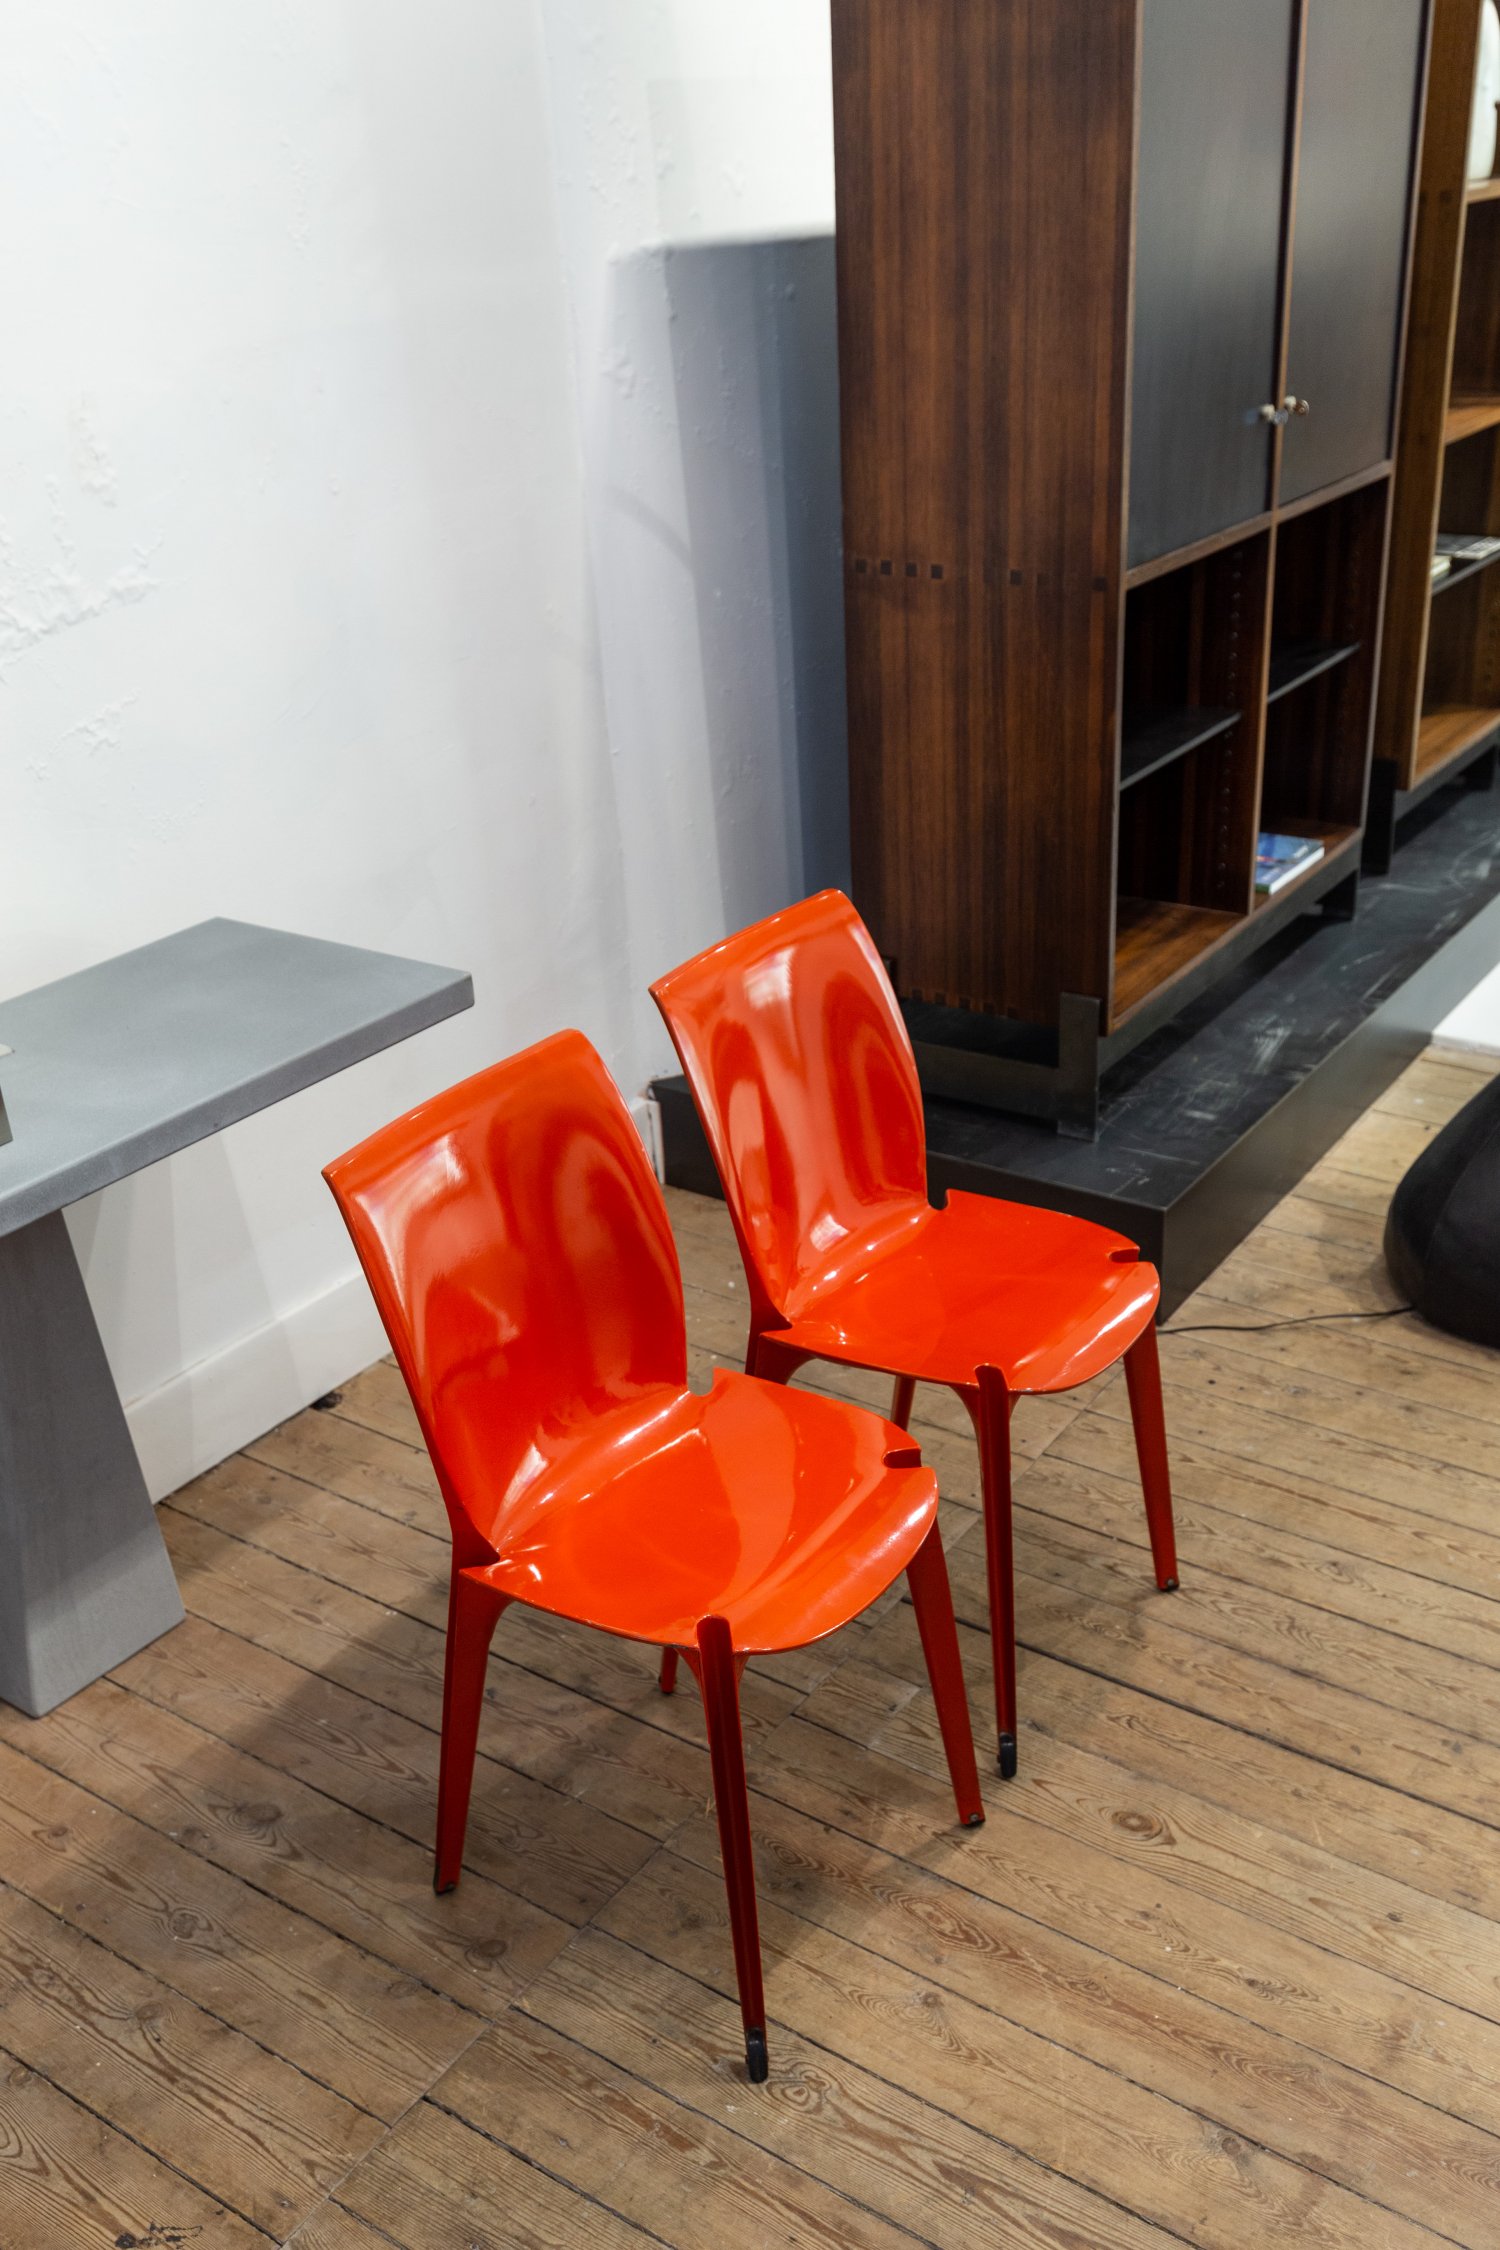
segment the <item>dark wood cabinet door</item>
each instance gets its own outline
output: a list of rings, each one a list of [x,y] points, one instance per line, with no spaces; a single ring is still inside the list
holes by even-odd
[[[1286,394],[1308,405],[1286,425],[1279,498],[1291,502],[1391,457],[1393,413],[1426,0],[1308,0],[1306,53],[1292,246],[1292,283],[1286,371]]]
[[[1274,389],[1293,41],[1293,0],[1144,0],[1142,41],[1131,418],[1129,560],[1144,562],[1261,514],[1270,504],[1271,432],[1257,416]]]

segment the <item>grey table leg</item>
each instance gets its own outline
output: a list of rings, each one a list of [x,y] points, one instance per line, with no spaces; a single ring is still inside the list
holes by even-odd
[[[184,1611],[62,1215],[56,1212],[0,1238],[0,1697],[36,1716],[44,1713],[183,1619]]]

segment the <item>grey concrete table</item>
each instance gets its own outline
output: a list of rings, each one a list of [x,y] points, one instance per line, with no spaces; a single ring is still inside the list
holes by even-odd
[[[61,1212],[70,1203],[472,1005],[472,980],[462,972],[218,918],[0,1004],[0,1072],[12,1137],[0,1150],[0,1697],[38,1716],[180,1621],[184,1612]]]

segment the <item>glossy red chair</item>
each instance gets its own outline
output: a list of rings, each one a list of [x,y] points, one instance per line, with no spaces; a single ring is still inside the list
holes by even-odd
[[[940,1209],[928,1203],[924,1118],[914,1057],[897,1001],[868,931],[844,895],[829,890],[738,933],[651,986],[679,1054],[720,1176],[743,1259],[751,1303],[747,1371],[785,1383],[806,1362],[822,1359],[894,1374],[893,1421],[907,1424],[918,1379],[954,1388],[971,1413],[980,1452],[1000,1774],[1017,1769],[1010,1420],[1018,1396],[1069,1390],[1124,1359],[1157,1585],[1168,1592],[1179,1582],[1154,1319],[1160,1282],[1135,1245],[1102,1227],[1046,1210],[955,1190]],[[670,1691],[676,1665],[667,1657],[660,1684]]]
[[[390,1125],[326,1168],[416,1410],[450,1519],[453,1551],[442,1714],[435,1889],[451,1890],[460,1874],[488,1651],[499,1616],[512,1601],[684,1655],[702,1690],[750,2078],[767,2076],[766,2032],[738,1685],[747,1656],[809,1644],[844,1625],[906,1571],[962,1821],[983,1820],[951,1596],[936,1520],[937,1484],[908,1435],[858,1408],[719,1372],[706,1396],[688,1390],[682,1285],[664,1203],[627,1110],[598,1055],[578,1032],[564,1032],[470,1079]]]

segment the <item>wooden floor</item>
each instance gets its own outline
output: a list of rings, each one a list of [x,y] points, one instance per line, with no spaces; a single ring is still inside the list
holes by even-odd
[[[441,1902],[429,1890],[446,1555],[442,1516],[397,1376],[383,1365],[185,1490],[161,1510],[189,1621],[41,1723],[0,1710],[0,2245],[5,2250],[244,2250],[268,2240],[315,2250],[500,2250],[634,2244],[1056,2250],[1270,2250],[1500,2243],[1500,1396],[1496,1360],[1406,1318],[1252,1330],[1255,1323],[1389,1306],[1378,1240],[1392,1184],[1489,1068],[1432,1056],[1418,1064],[1179,1314],[1164,1350],[1184,1574],[1177,1596],[1152,1591],[1121,1381],[1019,1413],[1021,1778],[988,1786],[988,1825],[956,1830],[910,1611],[895,1595],[831,1644],[752,1668],[745,1688],[771,2018],[772,2083],[745,2083],[699,1713],[691,1694],[660,1698],[646,1653],[511,1611],[498,1632],[464,1884]],[[984,1713],[987,1656],[973,1450],[954,1401],[920,1394],[920,1438],[938,1471],[977,1721]],[[699,1371],[740,1351],[745,1299],[722,1208],[675,1196]]]

